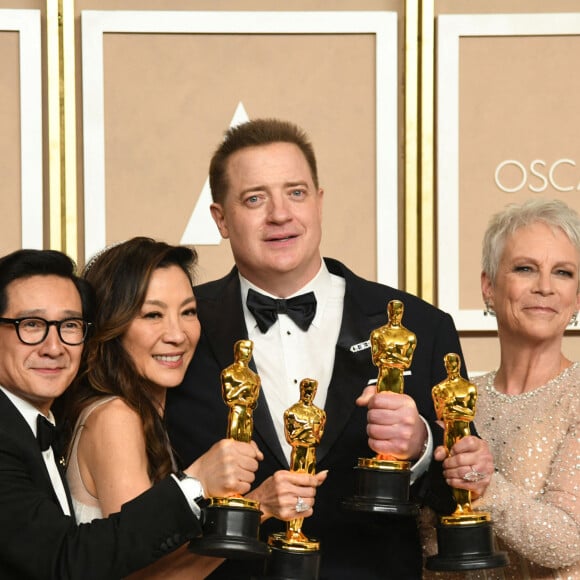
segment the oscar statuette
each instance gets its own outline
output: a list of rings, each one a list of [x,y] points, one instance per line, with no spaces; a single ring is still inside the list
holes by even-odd
[[[226,558],[241,559],[264,558],[268,553],[268,546],[259,540],[259,529],[261,513],[259,502],[236,495],[228,497],[210,497],[203,511],[203,536],[190,542],[189,549],[195,553]],[[251,340],[238,340],[234,346],[234,363],[223,370],[221,374],[222,393],[224,400],[229,407],[227,437],[238,441],[251,442],[253,429],[253,410],[256,408],[261,385],[259,376],[248,366],[252,356],[253,344]]]
[[[359,458],[355,471],[355,495],[341,500],[341,506],[348,510],[381,513],[402,516],[409,516],[418,514],[418,506],[409,500],[409,493],[411,470],[411,462],[386,455],[379,454],[373,458]],[[404,392],[404,371],[410,367],[417,342],[415,334],[403,326],[401,322],[404,310],[404,304],[398,300],[392,300],[387,305],[388,323],[374,330],[370,337],[373,364],[378,367],[377,392],[389,391],[401,394]]]
[[[495,550],[490,513],[473,511],[471,505],[471,491],[462,489],[452,488],[453,496],[456,502],[456,509],[451,515],[441,516],[437,528],[438,554],[427,559],[426,565],[427,569],[437,571],[461,571],[502,567],[508,564],[507,553]],[[456,353],[449,353],[443,358],[448,377],[431,390],[438,419],[444,422],[444,444],[448,453],[457,441],[470,434],[470,423],[474,420],[477,395],[476,386],[460,376],[461,360]],[[472,470],[473,477],[483,478],[485,475]]]
[[[318,385],[316,380],[306,378],[300,382],[300,400],[284,412],[285,437],[287,441],[292,447],[290,462],[291,471],[314,474],[316,470],[316,448],[319,444],[323,433],[326,421],[326,412],[315,406],[313,401]],[[307,537],[301,530],[304,518],[298,517],[287,522],[286,531],[270,535],[268,541],[271,552],[267,560],[264,579],[273,580],[317,580],[320,564],[320,545],[316,539]],[[295,510],[298,515],[303,511],[307,511],[311,507],[298,496]]]

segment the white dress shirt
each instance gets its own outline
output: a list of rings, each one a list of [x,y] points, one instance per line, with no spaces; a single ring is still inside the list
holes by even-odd
[[[300,400],[299,386],[302,379],[307,378],[318,380],[318,387],[314,402],[317,407],[324,408],[334,366],[335,351],[341,326],[346,285],[344,278],[331,274],[322,260],[321,269],[312,280],[297,292],[284,298],[288,299],[298,295],[313,291],[317,300],[316,314],[308,331],[303,331],[285,314],[279,314],[276,322],[264,334],[260,331],[254,317],[247,307],[246,300],[249,287],[271,298],[279,298],[254,285],[240,274],[241,293],[244,317],[249,339],[254,342],[253,356],[277,435],[285,455],[289,461],[292,447],[286,442],[283,419],[284,411]],[[428,436],[427,446],[422,456],[412,467],[412,482],[429,467],[433,447],[431,433],[425,420]],[[360,393],[367,385],[367,377],[361,377]],[[375,378],[368,383],[376,382]]]
[[[63,511],[65,515],[71,515],[67,497],[63,482],[58,469],[52,447],[50,447],[45,451],[41,452],[42,456],[47,468],[53,488]],[[35,439],[37,435],[37,416],[41,414],[37,408],[27,401],[15,395],[0,385],[0,388],[14,405],[21,414],[32,431]],[[45,417],[54,425],[55,421],[52,412],[49,411],[49,415]]]
[[[317,275],[304,287],[298,292],[287,298],[313,291],[317,302],[316,313],[311,325],[307,331],[302,330],[285,314],[279,314],[277,321],[265,333],[261,333],[253,316],[245,305],[249,287],[272,298],[279,298],[260,289],[240,275],[243,309],[249,339],[254,343],[253,356],[277,434],[286,457],[290,457],[291,447],[285,440],[283,416],[285,410],[300,400],[299,386],[302,379],[307,378],[318,380],[318,387],[314,402],[317,407],[324,408],[334,363],[335,347],[340,329],[345,288],[345,282],[342,277],[331,275],[323,263]]]

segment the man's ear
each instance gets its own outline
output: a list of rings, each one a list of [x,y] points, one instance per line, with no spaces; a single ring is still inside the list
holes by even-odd
[[[212,203],[210,206],[210,211],[213,218],[216,224],[222,238],[227,239],[229,236],[229,234],[222,205],[218,203]]]
[[[321,188],[320,187],[318,191],[319,203],[319,215],[321,221],[322,219],[322,215],[324,196],[324,190]]]

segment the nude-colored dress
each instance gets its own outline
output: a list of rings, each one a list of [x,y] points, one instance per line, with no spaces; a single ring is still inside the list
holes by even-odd
[[[98,499],[91,495],[85,487],[80,474],[77,451],[79,439],[87,419],[93,410],[117,398],[113,396],[98,399],[89,405],[83,410],[78,419],[75,427],[70,454],[68,459],[66,476],[71,494],[77,524],[87,523],[95,519],[102,518],[102,511]]]
[[[475,422],[479,435],[489,443],[497,470],[483,497],[473,503],[474,509],[491,513],[499,548],[508,552],[510,567],[466,573],[465,577],[470,579],[501,580],[580,579],[580,431],[578,427],[580,416],[580,363],[575,363],[541,388],[518,395],[506,395],[494,389],[495,371],[472,381],[479,387]],[[457,575],[426,573],[426,577],[462,577]]]

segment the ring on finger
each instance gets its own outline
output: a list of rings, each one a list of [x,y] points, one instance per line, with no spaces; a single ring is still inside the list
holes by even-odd
[[[310,506],[304,501],[302,497],[298,496],[297,501],[295,507],[295,511],[298,513],[304,512],[309,510]]]
[[[463,476],[463,480],[470,482],[478,482],[484,479],[488,476],[484,473],[478,471],[473,467],[475,466],[471,466],[469,471]]]

